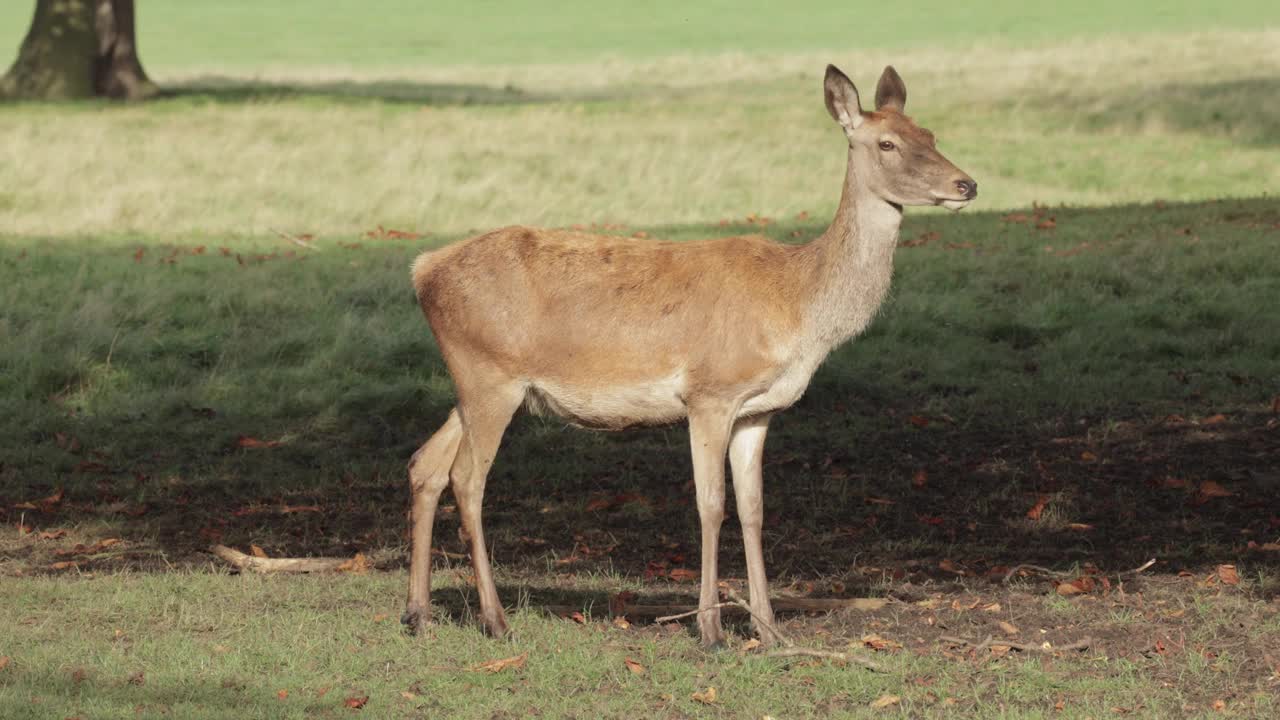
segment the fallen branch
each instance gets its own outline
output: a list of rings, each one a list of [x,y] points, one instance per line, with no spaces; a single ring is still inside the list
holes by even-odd
[[[776,612],[830,612],[840,610],[852,610],[868,612],[881,609],[891,602],[888,598],[776,598],[770,602]],[[694,615],[700,611],[694,606],[678,604],[625,604],[615,609],[614,614],[634,618],[655,618],[655,622],[665,622]],[[543,608],[554,615],[566,615],[584,610],[583,606],[551,605]],[[734,602],[724,602],[715,606],[733,614],[750,613],[749,609],[745,609]]]
[[[282,572],[304,573],[334,571],[352,566],[354,560],[350,558],[265,558],[246,554],[222,545],[214,545],[209,549],[213,554],[237,568],[243,570],[250,570],[261,573]]]
[[[988,648],[1000,646],[1025,652],[1035,652],[1045,654],[1083,650],[1089,648],[1093,643],[1093,639],[1087,636],[1078,641],[1066,645],[1045,647],[1040,645],[1029,644],[1003,640],[995,640],[989,634],[982,642],[975,645],[972,641],[962,638],[950,636],[941,636],[939,640],[951,644],[958,645],[971,646],[975,656]]]
[[[319,250],[319,248],[312,244],[298,237],[274,228],[267,228],[272,232],[282,238],[301,247],[311,250]]]

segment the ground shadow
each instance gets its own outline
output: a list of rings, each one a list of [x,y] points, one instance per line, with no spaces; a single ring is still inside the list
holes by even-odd
[[[1187,321],[1147,349],[1133,346],[1134,322],[1172,323],[1164,314],[1105,322],[1105,313],[1136,306],[1138,280],[1102,274],[1133,248],[1089,259],[1074,237],[1096,239],[1090,217],[1115,233],[1157,238],[1163,253],[1192,246],[1192,234],[1271,232],[1280,222],[1273,200],[1152,207],[1057,210],[1051,253],[1040,248],[1048,231],[996,214],[922,221],[903,237],[904,297],[938,291],[933,303],[897,306],[883,323],[920,332],[904,338],[873,332],[818,373],[807,395],[774,421],[766,454],[766,559],[775,582],[820,595],[875,594],[888,584],[932,583],[1000,575],[1019,563],[1119,571],[1159,557],[1156,573],[1248,559],[1252,567],[1280,566],[1280,553],[1268,548],[1280,534],[1280,416],[1255,398],[1274,394],[1275,367],[1264,367],[1253,376],[1231,375],[1224,320],[1184,299]],[[270,418],[251,416],[262,385],[287,385],[311,348],[263,330],[252,341],[267,347],[270,365],[259,384],[228,388],[225,407],[180,403],[184,373],[211,373],[224,337],[185,337],[159,349],[113,347],[115,371],[148,378],[146,363],[158,363],[167,389],[143,396],[164,404],[82,412],[57,398],[65,378],[32,375],[48,389],[30,394],[43,409],[15,405],[14,452],[0,461],[0,520],[39,532],[70,528],[74,534],[45,541],[10,536],[0,547],[0,563],[27,574],[91,569],[207,566],[209,544],[260,545],[273,556],[369,554],[383,570],[405,566],[408,493],[404,462],[448,411],[452,399],[408,380],[425,365],[440,370],[440,358],[423,333],[388,353],[358,349],[337,359],[364,367],[340,400],[299,395]],[[654,584],[655,592],[684,592],[699,561],[686,435],[682,427],[606,435],[566,429],[559,421],[522,416],[511,426],[484,498],[490,546],[509,584],[538,589],[549,576],[616,575]],[[90,254],[97,270],[114,264],[134,274],[142,261],[181,275],[183,295],[200,299],[196,323],[244,289],[227,273],[256,273],[257,283],[300,282],[298,273],[313,273],[318,283],[343,288],[331,301],[354,312],[350,321],[422,326],[402,277],[415,248],[390,245],[310,256],[305,264],[212,253],[175,255],[54,245],[23,252],[43,270],[13,277],[72,277],[92,303],[97,275],[75,273]],[[1127,373],[1115,376],[1107,413],[1089,415],[1051,404],[973,406],[965,398],[998,381],[992,399],[1070,387],[1089,381],[1088,368],[1055,362],[1061,330],[992,311],[1001,302],[1015,309],[1044,302],[1069,305],[1062,322],[1116,335],[1121,360],[1159,375],[1161,397],[1139,395]],[[981,320],[998,329],[1024,322],[1036,332],[999,332],[947,320],[925,323],[919,317],[955,301],[963,273],[972,273],[962,292],[989,303]],[[332,324],[332,306],[308,300],[235,316],[238,323]],[[991,252],[1020,241],[1033,261],[1023,278],[991,278],[991,255],[966,244],[965,237],[988,238]],[[1160,281],[1180,293],[1199,282],[1216,298],[1241,281],[1215,256],[1212,275],[1193,267],[1191,280],[1160,267]],[[455,507],[446,495],[435,535],[449,565],[466,567]],[[954,370],[910,365],[929,345],[947,356],[985,353],[993,363]],[[725,576],[742,577],[741,533],[731,511],[721,540]],[[386,273],[386,282],[350,288],[350,253],[380,253],[369,274]],[[118,546],[75,551],[76,529],[126,540]],[[1231,405],[1198,398],[1198,388],[1253,402]],[[1157,369],[1167,356],[1188,369],[1179,380]],[[1241,256],[1244,277],[1269,273],[1252,256]],[[280,437],[245,438],[245,426],[269,428]],[[671,228],[674,238],[708,233],[700,228]],[[931,267],[940,279],[913,286]],[[811,223],[795,230],[810,238],[819,227]],[[789,238],[793,226],[763,228]],[[935,221],[946,235],[927,239]],[[77,295],[43,288],[49,298]]]
[[[513,105],[546,103],[571,99],[588,100],[603,97],[586,93],[571,96],[530,92],[511,85],[500,87],[473,84],[429,83],[400,80],[351,80],[316,82],[297,81],[285,82],[229,76],[206,76],[164,85],[160,98],[201,103],[247,103],[295,100],[320,100],[334,102],[379,102],[383,103],[438,106],[445,105]]]
[[[1180,82],[1140,88],[1125,92],[1092,93],[1086,85],[1069,91],[1021,99],[1019,103],[1029,103],[1038,110],[1068,120],[1075,119],[1090,130],[1121,129],[1135,132],[1152,125],[1179,131],[1231,138],[1252,145],[1268,147],[1280,145],[1280,76],[1262,76],[1233,79],[1220,82],[1192,83]]]

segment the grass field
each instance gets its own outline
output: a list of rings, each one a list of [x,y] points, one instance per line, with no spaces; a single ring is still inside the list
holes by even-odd
[[[1029,11],[1005,2],[883,8],[839,4],[678,7],[382,3],[368,22],[354,22],[354,3],[315,2],[304,19],[284,3],[225,2],[206,7],[170,1],[141,4],[142,59],[169,94],[146,106],[0,105],[0,717],[343,717],[355,712],[374,717],[1271,717],[1280,711],[1280,277],[1280,14],[1267,3],[1086,3]],[[870,97],[879,67],[892,61],[908,81],[910,111],[983,189],[966,212],[908,211],[891,299],[869,333],[832,356],[801,403],[775,420],[767,454],[766,558],[777,597],[884,597],[880,609],[782,615],[782,630],[805,646],[861,652],[885,667],[882,674],[827,661],[770,659],[746,646],[743,624],[727,652],[705,654],[681,627],[608,616],[622,592],[645,604],[693,603],[698,535],[683,428],[592,435],[524,416],[513,425],[490,479],[485,523],[516,637],[498,642],[481,636],[455,509],[441,509],[436,601],[444,621],[427,638],[404,637],[397,622],[407,576],[405,460],[448,412],[453,390],[408,286],[408,265],[416,252],[512,221],[679,239],[750,233],[801,243],[820,234],[838,199],[843,142],[821,106],[821,69],[838,62]],[[213,541],[279,556],[364,554],[371,570],[313,577],[233,575],[204,551]],[[741,585],[740,531],[731,517],[724,527],[724,575]],[[0,7],[0,28],[22,28],[28,7]],[[479,664],[524,655],[523,664],[488,673]],[[309,250],[280,237],[308,235]],[[1054,650],[1090,638],[1086,650]]]

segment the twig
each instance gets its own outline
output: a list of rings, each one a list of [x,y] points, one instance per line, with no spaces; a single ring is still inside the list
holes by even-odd
[[[1056,571],[1041,566],[1023,563],[1015,566],[1005,573],[1003,580],[1004,583],[1008,583],[1013,576],[1020,571],[1025,570],[1031,570],[1052,577],[1069,577],[1076,574],[1072,572]],[[1142,565],[1136,568],[1116,573],[1117,577],[1136,574],[1143,572],[1152,566],[1157,562],[1157,558],[1152,558]]]
[[[722,608],[736,606],[737,604],[733,602],[721,602],[707,608],[696,608],[692,610],[672,615],[663,616],[655,618],[654,622],[660,624],[672,621]]]
[[[1117,576],[1123,576],[1141,573],[1152,566],[1157,562],[1157,558],[1152,558],[1142,565],[1134,569],[1117,573]]]
[[[1001,640],[995,640],[989,634],[981,643],[975,644],[967,639],[951,636],[943,636],[938,639],[949,644],[971,646],[975,655],[989,648],[997,646],[1001,646],[1025,652],[1036,652],[1044,654],[1082,650],[1089,648],[1093,643],[1093,639],[1087,636],[1078,641],[1066,645],[1046,647],[1038,645]]]
[[[274,228],[267,228],[272,232],[284,239],[301,247],[311,250],[319,250],[319,248],[312,244],[298,237]]]
[[[883,671],[882,667],[873,661],[848,653],[843,652],[812,649],[799,647],[787,647],[767,652],[765,657],[777,657],[781,658],[792,657],[814,657],[847,662],[859,665],[868,669],[879,672]]]

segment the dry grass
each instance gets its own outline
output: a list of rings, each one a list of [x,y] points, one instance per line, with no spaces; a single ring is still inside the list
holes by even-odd
[[[999,209],[1038,202],[1086,204],[1257,194],[1280,188],[1275,76],[1280,75],[1280,31],[1096,40],[1036,50],[975,48],[956,64],[953,51],[694,56],[645,61],[518,67],[467,67],[390,73],[287,69],[269,75],[275,89],[207,81],[216,68],[161,80],[190,93],[146,107],[25,107],[0,117],[0,157],[9,158],[0,202],[5,232],[23,235],[260,235],[272,228],[349,235],[381,223],[437,232],[457,232],[509,223],[560,225],[583,222],[698,224],[755,212],[770,216],[827,211],[835,204],[844,159],[838,136],[823,111],[817,87],[822,65],[831,59],[847,67],[869,96],[877,68],[892,60],[908,79],[915,114],[938,132],[943,150],[982,181],[982,206]]]

